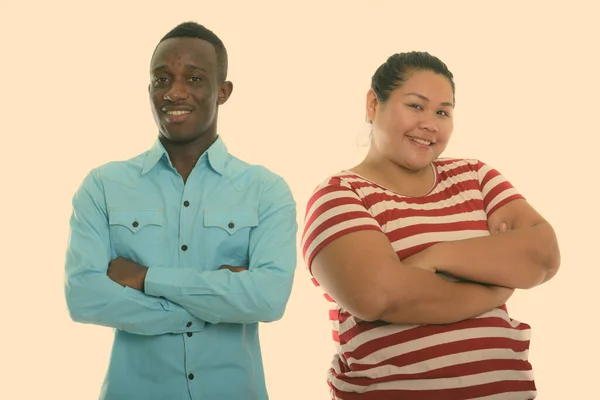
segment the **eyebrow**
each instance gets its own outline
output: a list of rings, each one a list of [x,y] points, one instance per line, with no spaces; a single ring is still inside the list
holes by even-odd
[[[196,66],[192,64],[187,64],[186,63],[185,68],[190,69],[201,71],[207,73],[207,70],[204,68]],[[156,67],[151,71],[155,73],[158,72],[167,70],[170,68],[166,65],[161,65]]]
[[[418,97],[423,100],[427,102],[431,101],[425,96],[421,94],[412,92],[414,93],[408,93],[404,95],[407,96],[414,96]],[[440,104],[443,106],[455,107],[453,106],[455,105],[451,102],[444,102]]]

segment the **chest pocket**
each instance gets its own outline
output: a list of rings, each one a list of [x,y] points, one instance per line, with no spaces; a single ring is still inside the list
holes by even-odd
[[[163,248],[163,236],[164,213],[161,209],[151,210],[125,210],[111,209],[109,216],[110,233],[113,250],[113,257],[124,257],[146,266],[159,266],[162,264]]]
[[[204,209],[204,226],[208,233],[209,246],[213,268],[217,268],[222,265],[243,266],[248,268],[249,258],[249,238],[251,229],[259,225],[258,216],[258,211],[255,209]]]

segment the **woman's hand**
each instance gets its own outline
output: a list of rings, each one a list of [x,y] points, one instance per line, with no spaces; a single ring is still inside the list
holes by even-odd
[[[508,231],[508,225],[505,223],[501,223],[497,230],[494,232],[489,232],[492,234],[500,234]]]
[[[432,261],[428,256],[430,253],[431,246],[413,255],[401,260],[403,264],[429,271],[436,273],[436,266],[432,262]]]
[[[414,267],[426,270],[433,272],[437,272],[437,267],[434,263],[431,257],[429,256],[434,249],[436,245],[431,246],[417,253],[402,260],[401,261],[406,264]],[[489,233],[492,235],[498,235],[507,232],[509,229],[507,223],[501,223],[496,230]]]
[[[493,294],[497,299],[497,307],[499,307],[505,304],[509,299],[512,295],[516,289],[499,286],[488,286],[489,288],[493,293]]]

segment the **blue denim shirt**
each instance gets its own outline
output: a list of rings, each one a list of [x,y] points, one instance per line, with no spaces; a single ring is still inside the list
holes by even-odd
[[[282,317],[291,292],[297,259],[296,240],[297,230],[296,203],[286,182],[279,176],[260,166],[250,165],[229,154],[223,140],[219,138],[201,157],[185,183],[173,167],[163,146],[158,139],[150,150],[130,160],[109,163],[91,170],[74,196],[66,264],[65,294],[70,315],[74,321],[116,328],[108,371],[102,386],[100,398],[108,400],[201,400],[267,399],[258,333],[258,323],[275,321]],[[112,282],[106,273],[110,261],[120,255],[148,267],[144,293]],[[217,269],[223,264],[249,267],[249,271],[235,272]]]

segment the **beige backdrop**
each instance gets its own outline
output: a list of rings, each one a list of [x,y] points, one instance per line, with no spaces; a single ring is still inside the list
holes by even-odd
[[[156,134],[146,92],[149,58],[160,37],[184,19],[204,23],[224,40],[230,55],[230,77],[236,88],[220,114],[220,131],[232,153],[250,162],[264,164],[287,179],[298,201],[301,227],[304,206],[314,186],[327,175],[357,163],[365,153],[368,131],[364,121],[364,101],[371,74],[393,51],[426,50],[443,59],[457,78],[457,103],[454,138],[445,155],[480,158],[502,171],[556,227],[563,255],[562,270],[552,282],[530,291],[517,293],[508,304],[513,317],[533,325],[532,354],[541,400],[596,399],[598,343],[595,325],[599,274],[596,154],[599,142],[598,10],[592,10],[593,1],[546,1],[463,2],[347,1],[250,2],[240,1],[148,2],[134,6],[125,1],[75,2],[38,0],[20,3],[4,1],[0,10],[3,138],[1,208],[3,212],[2,265],[2,379],[0,399],[96,399],[107,366],[112,330],[72,323],[67,314],[63,294],[63,267],[72,195],[88,170],[104,162],[131,157],[149,148]],[[284,320],[261,328],[265,367],[272,400],[328,399],[325,375],[333,350],[325,301],[312,285],[300,258],[293,293]]]

